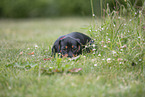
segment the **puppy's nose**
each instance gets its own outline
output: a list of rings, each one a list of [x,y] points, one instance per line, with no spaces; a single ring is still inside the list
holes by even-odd
[[[71,51],[68,53],[68,57],[72,58],[73,57],[73,53]]]

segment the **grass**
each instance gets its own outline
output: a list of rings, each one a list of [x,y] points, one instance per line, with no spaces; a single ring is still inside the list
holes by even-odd
[[[109,17],[105,19],[104,23],[100,24],[100,20],[97,20],[97,25],[91,25],[91,19],[87,18],[62,18],[44,19],[10,20],[0,20],[0,96],[3,97],[7,96],[14,97],[30,97],[32,96],[37,97],[41,96],[58,97],[76,97],[80,96],[85,97],[110,97],[144,97],[145,93],[145,86],[144,79],[145,81],[144,61],[145,57],[144,52],[145,37],[144,30],[144,17],[140,17],[136,16],[129,19],[113,15],[113,19]],[[94,39],[97,46],[97,50],[95,50],[90,53],[84,53],[75,59],[64,58],[60,58],[56,57],[49,60],[51,56],[51,47],[56,39],[60,36],[74,31],[77,31],[85,33],[92,37]]]

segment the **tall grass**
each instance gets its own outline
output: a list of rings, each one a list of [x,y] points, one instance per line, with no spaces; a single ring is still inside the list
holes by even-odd
[[[120,11],[115,11],[114,9],[111,13],[108,3],[107,6],[107,8],[105,12],[106,16],[101,26],[93,23],[93,24],[88,30],[88,34],[90,34],[95,40],[98,47],[97,52],[97,54],[102,55],[103,58],[109,58],[111,64],[114,64],[114,62],[119,65],[123,66],[124,65],[128,66],[131,65],[139,65],[143,66],[145,49],[145,28],[144,13],[144,5],[141,9],[137,10],[132,6],[129,0],[127,0],[128,7],[125,9],[126,8],[122,6],[124,5],[120,5]],[[128,16],[126,17],[124,17],[123,11],[126,11],[124,10],[129,10]],[[93,16],[93,20],[94,18],[94,14],[92,10]],[[93,5],[92,8],[93,10]]]

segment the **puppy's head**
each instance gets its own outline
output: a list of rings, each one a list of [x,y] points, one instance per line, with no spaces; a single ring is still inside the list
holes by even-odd
[[[59,41],[59,47],[61,55],[61,57],[71,57],[69,58],[74,57],[75,57],[80,54],[82,53],[82,48],[80,43],[78,39],[75,39],[70,37],[66,37],[62,39]]]

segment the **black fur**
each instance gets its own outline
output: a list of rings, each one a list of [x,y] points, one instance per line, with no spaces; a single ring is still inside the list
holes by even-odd
[[[56,56],[55,55],[56,53],[60,53],[61,55],[61,57],[74,57],[80,54],[82,54],[82,49],[86,47],[84,46],[88,43],[92,44],[91,43],[93,42],[91,38],[88,36],[84,34],[77,32],[72,32],[72,33],[65,35],[59,37],[55,42],[52,48],[52,55]]]

